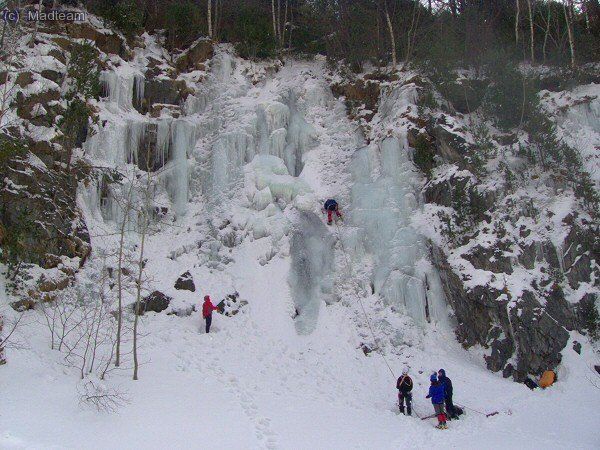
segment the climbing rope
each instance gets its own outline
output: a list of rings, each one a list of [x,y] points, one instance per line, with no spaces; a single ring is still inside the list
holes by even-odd
[[[335,224],[338,232],[338,236],[341,247],[346,261],[347,267],[351,280],[354,280],[354,272],[344,245],[339,226],[336,220]],[[370,331],[371,335],[375,348],[379,347],[377,346],[377,340],[375,336],[374,330],[361,298],[358,294],[357,298],[361,308],[367,324]],[[396,380],[395,374],[383,352],[378,352],[381,356],[387,367],[394,378]],[[361,288],[356,281],[356,287],[360,289]]]

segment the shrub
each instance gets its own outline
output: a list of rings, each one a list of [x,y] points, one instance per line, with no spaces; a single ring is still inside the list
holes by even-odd
[[[100,86],[98,56],[98,51],[93,43],[86,41],[82,43],[74,43],[67,69],[67,75],[74,83],[72,87],[74,90],[73,94],[77,94],[86,99],[91,98],[98,98],[100,91]]]
[[[26,147],[22,141],[7,138],[0,136],[0,163],[4,163],[9,160],[17,156],[23,155],[26,151]]]
[[[425,135],[419,134],[415,142],[415,150],[414,163],[429,177],[434,166],[434,152],[432,144],[428,140]]]

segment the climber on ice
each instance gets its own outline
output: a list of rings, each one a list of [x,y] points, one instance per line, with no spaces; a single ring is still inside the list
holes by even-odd
[[[444,408],[445,394],[445,385],[437,380],[437,375],[434,371],[430,378],[431,383],[428,394],[425,398],[431,398],[435,413],[438,419],[438,423],[437,428],[442,429],[447,429],[446,420],[446,416]]]
[[[335,211],[335,213],[337,218],[343,219],[343,218],[339,210],[339,206],[336,200],[332,199],[329,199],[325,201],[324,205],[324,209],[327,213],[328,225],[332,225],[332,216]]]
[[[404,404],[406,400],[406,414],[411,417],[412,409],[412,394],[413,382],[411,378],[408,374],[408,369],[409,368],[405,367],[402,372],[402,376],[398,378],[397,382],[398,396],[399,408],[401,413],[405,415],[405,408]]]
[[[218,307],[213,305],[208,294],[204,297],[204,301],[202,309],[203,318],[205,319],[206,325],[205,330],[207,334],[209,333],[212,321],[212,312],[218,309]]]

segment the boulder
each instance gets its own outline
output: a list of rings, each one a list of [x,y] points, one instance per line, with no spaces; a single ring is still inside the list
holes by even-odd
[[[187,290],[193,292],[195,292],[196,289],[193,277],[189,271],[187,271],[179,277],[174,285],[175,289],[180,290]]]
[[[60,85],[62,82],[63,76],[64,75],[59,72],[54,70],[46,69],[47,70],[42,70],[40,73],[41,76]]]
[[[150,294],[142,299],[140,302],[139,308],[136,308],[135,302],[132,306],[135,313],[139,315],[143,315],[146,312],[150,311],[154,312],[159,313],[167,309],[172,299],[159,291],[155,291]]]
[[[218,311],[226,316],[233,316],[237,314],[248,302],[244,300],[241,300],[238,291],[228,295],[217,304]]]

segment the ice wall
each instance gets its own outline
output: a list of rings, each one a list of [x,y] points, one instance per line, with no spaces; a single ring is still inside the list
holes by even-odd
[[[329,232],[321,219],[311,212],[300,212],[292,232],[290,247],[291,260],[291,268],[289,276],[289,282],[297,314],[295,321],[296,329],[299,334],[309,334],[316,328],[320,305],[324,298],[328,297],[332,291],[333,251],[334,238]]]
[[[418,174],[409,158],[409,150],[406,141],[391,137],[357,151],[352,162],[353,185],[351,195],[352,204],[350,214],[350,223],[361,231],[353,235],[362,242],[347,247],[353,250],[355,260],[358,264],[363,250],[373,256],[374,262],[372,278],[376,293],[380,294],[387,302],[402,309],[418,323],[422,325],[428,322],[445,320],[447,314],[438,276],[427,259],[428,252],[426,242],[411,225],[410,217],[418,207],[416,193]]]

